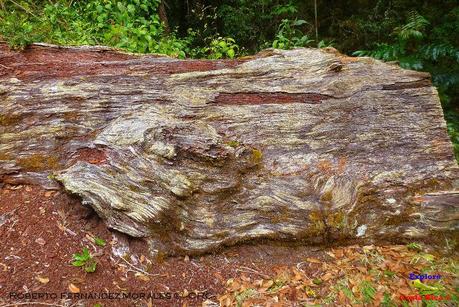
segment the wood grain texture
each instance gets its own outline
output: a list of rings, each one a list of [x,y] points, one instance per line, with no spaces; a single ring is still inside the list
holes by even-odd
[[[297,241],[309,244],[363,240],[427,240],[437,234],[458,235],[459,175],[437,93],[427,74],[403,69],[368,58],[348,58],[331,49],[266,50],[254,57],[226,61],[181,60],[165,57],[124,54],[104,47],[59,48],[47,45],[34,45],[22,53],[13,52],[0,44],[0,177],[3,182],[35,182],[50,188],[59,188],[59,181],[68,192],[79,195],[84,203],[91,205],[110,227],[133,236],[147,238],[153,249],[171,253],[199,253],[242,241],[263,238]]]

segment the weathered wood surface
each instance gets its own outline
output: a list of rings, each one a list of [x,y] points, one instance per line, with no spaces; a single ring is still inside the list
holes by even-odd
[[[251,58],[223,61],[180,60],[164,57],[128,55],[103,48],[63,48],[35,45],[21,53],[10,51],[0,44],[0,174],[2,182],[34,182],[56,189],[56,179],[70,192],[78,195],[98,213],[110,227],[135,237],[146,237],[155,249],[170,253],[200,253],[228,244],[259,238],[297,240],[313,244],[333,241],[427,239],[438,234],[457,235],[459,220],[459,177],[437,93],[427,74],[406,70],[368,58],[349,58],[329,49],[267,50]]]

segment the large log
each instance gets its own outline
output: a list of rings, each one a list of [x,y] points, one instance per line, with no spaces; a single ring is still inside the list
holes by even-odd
[[[437,93],[426,73],[411,71],[368,58],[350,58],[330,49],[267,50],[253,57],[226,61],[180,60],[166,57],[130,55],[101,47],[62,48],[35,44],[22,53],[9,51],[5,45],[0,45],[0,175],[3,182],[32,182],[56,189],[56,179],[71,193],[79,195],[84,203],[92,206],[111,228],[133,236],[147,238],[155,249],[170,253],[198,253],[249,239],[263,238],[299,241],[309,243],[390,240],[424,240],[445,235],[458,235],[459,175]]]

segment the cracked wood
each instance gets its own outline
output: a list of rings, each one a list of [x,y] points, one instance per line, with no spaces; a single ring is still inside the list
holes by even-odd
[[[37,183],[51,189],[63,188],[81,197],[83,203],[92,206],[109,227],[136,237],[143,237],[153,249],[169,253],[200,253],[251,239],[270,239],[296,241],[306,244],[344,243],[356,240],[427,240],[438,237],[457,235],[459,192],[458,173],[437,93],[425,73],[406,70],[368,58],[349,58],[330,49],[267,50],[253,57],[225,61],[181,60],[165,57],[124,54],[104,47],[61,48],[47,45],[34,45],[22,53],[10,51],[5,45],[0,45],[0,180],[5,183]]]

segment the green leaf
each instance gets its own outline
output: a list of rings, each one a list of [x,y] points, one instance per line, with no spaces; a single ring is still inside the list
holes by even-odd
[[[104,247],[106,245],[106,241],[100,238],[96,237],[94,239],[94,243],[99,246]]]
[[[75,260],[77,261],[74,261],[71,263],[73,266],[80,267],[84,265],[85,263],[85,261]]]
[[[133,13],[135,12],[135,6],[131,4],[127,5],[127,8],[128,12]]]
[[[363,281],[360,286],[360,291],[363,297],[365,303],[367,303],[371,302],[374,298],[376,294],[376,290],[371,283],[367,281]]]
[[[396,274],[395,273],[391,271],[385,270],[384,273],[384,275],[391,278],[392,277]]]
[[[95,261],[91,261],[91,262],[86,264],[84,269],[85,269],[86,272],[90,273],[95,272],[97,264]]]
[[[304,20],[295,20],[293,23],[294,26],[298,26],[308,23]]]
[[[418,289],[420,293],[424,295],[429,294],[431,294],[440,295],[442,290],[444,290],[442,286],[437,284],[437,286],[430,286],[426,284],[424,284],[418,279],[417,279],[413,281],[413,286],[417,289]]]
[[[319,285],[323,283],[323,281],[319,278],[315,278],[314,280],[313,278],[313,283],[317,285]]]
[[[229,49],[227,52],[228,57],[230,58],[234,58],[235,54],[235,51],[233,49]]]
[[[409,243],[407,246],[407,248],[411,250],[418,251],[422,250],[422,246],[419,244],[415,242],[411,242],[413,243]]]
[[[84,259],[89,259],[91,258],[90,253],[88,248],[83,248],[83,250],[82,255],[86,258]]]

